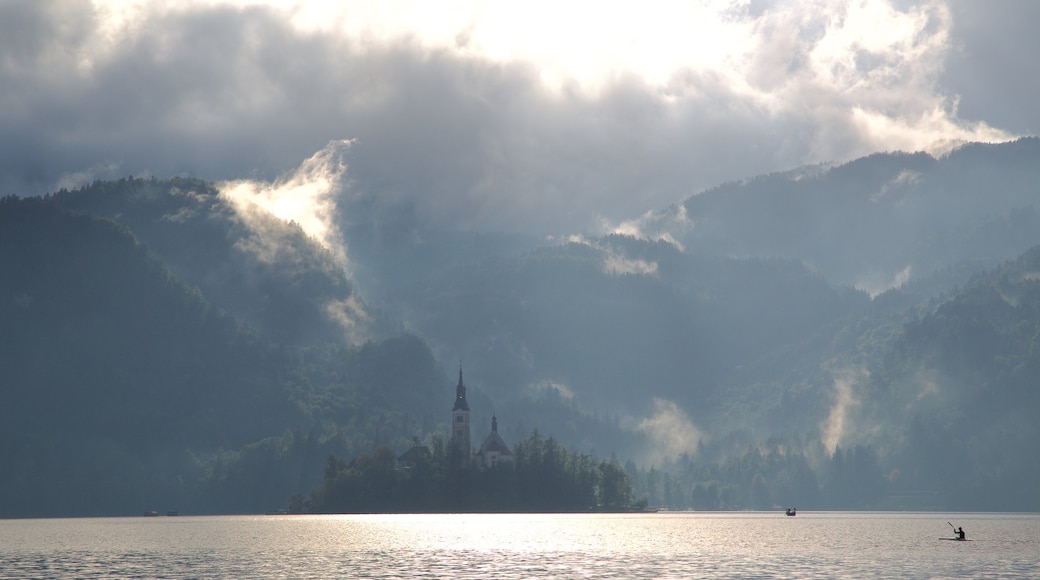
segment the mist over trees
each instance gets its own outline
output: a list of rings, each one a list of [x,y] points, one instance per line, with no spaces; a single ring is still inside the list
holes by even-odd
[[[938,159],[921,154],[879,154],[834,167],[814,167],[722,185],[633,222],[632,233],[552,243],[491,233],[427,231],[411,220],[370,222],[360,205],[344,224],[352,274],[298,226],[267,216],[245,216],[209,183],[190,179],[122,179],[40,197],[0,199],[0,516],[127,515],[178,508],[182,513],[249,513],[294,505],[301,511],[573,510],[641,504],[677,509],[876,509],[1039,510],[1037,443],[1040,433],[1040,219],[1034,206],[1040,174],[1040,144],[1026,139],[1001,145],[970,145]],[[475,439],[493,413],[520,460],[513,471],[462,475],[445,468],[443,443],[452,397],[451,371],[463,359],[470,379]],[[429,466],[404,472],[392,461],[419,439],[433,448]],[[603,497],[606,477],[619,484],[618,500]]]
[[[211,184],[197,179],[178,178],[166,180],[128,178],[117,181],[99,181],[75,191],[60,191],[46,198],[60,208],[114,219],[126,227],[180,280],[185,281],[209,300],[276,343],[305,345],[343,342],[344,330],[327,311],[328,303],[343,303],[357,297],[353,285],[331,252],[315,244],[297,224],[280,220],[262,212],[241,212]],[[355,317],[361,332],[371,332],[366,318]]]

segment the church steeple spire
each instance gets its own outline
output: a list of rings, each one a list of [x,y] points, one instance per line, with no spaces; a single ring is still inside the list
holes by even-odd
[[[466,388],[463,381],[462,368],[460,361],[459,376],[455,401],[452,411],[452,442],[459,452],[462,465],[468,467],[472,453],[470,434],[470,411],[466,397]]]
[[[469,410],[468,403],[466,400],[466,388],[463,382],[463,377],[461,363],[460,363],[458,384],[456,390],[456,398],[453,410]]]

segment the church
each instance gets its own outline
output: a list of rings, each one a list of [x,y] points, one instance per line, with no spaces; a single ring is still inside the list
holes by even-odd
[[[510,448],[498,433],[497,428],[497,416],[493,415],[491,432],[486,438],[478,451],[474,455],[471,442],[470,411],[466,396],[466,388],[464,384],[462,370],[460,366],[458,383],[456,389],[456,395],[451,417],[451,442],[464,458],[463,462],[466,467],[473,466],[479,469],[489,469],[499,465],[510,464],[514,461],[513,454]]]

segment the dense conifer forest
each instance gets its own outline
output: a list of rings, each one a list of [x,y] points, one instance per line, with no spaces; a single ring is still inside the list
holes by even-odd
[[[428,453],[414,455],[416,459],[403,466],[394,450],[384,446],[348,462],[332,456],[326,465],[324,485],[307,496],[298,495],[293,498],[289,511],[296,513],[359,513],[382,512],[424,513],[493,512],[556,512],[623,511],[645,507],[647,502],[635,503],[631,478],[615,461],[596,459],[586,454],[572,452],[549,437],[543,437],[536,432],[515,445],[513,462],[486,469],[464,463],[456,448],[435,437]]]
[[[424,232],[411,237],[359,226],[344,232],[351,268],[292,223],[267,217],[247,219],[210,183],[192,179],[122,179],[40,196],[0,200],[0,517],[135,514],[176,509],[184,513],[254,513],[291,506],[297,511],[561,511],[652,506],[676,509],[877,509],[1038,510],[1040,379],[1040,229],[1035,208],[1036,139],[996,146],[969,146],[943,159],[897,153],[722,186],[685,201],[684,213],[712,226],[666,235],[618,235],[548,243],[473,233]],[[495,413],[519,460],[513,468],[457,471],[443,446],[453,391],[448,372],[463,357],[471,378],[475,440]],[[772,211],[792,211],[786,222],[843,224],[863,220],[842,239],[823,229],[765,227]],[[888,273],[913,272],[906,280],[869,292],[856,276],[872,264]],[[395,460],[417,442],[432,449],[428,464],[403,469]],[[889,238],[877,233],[894,220],[903,228]],[[981,190],[997,192],[980,213]],[[655,216],[665,229],[673,208]],[[815,218],[791,208],[814,207]]]

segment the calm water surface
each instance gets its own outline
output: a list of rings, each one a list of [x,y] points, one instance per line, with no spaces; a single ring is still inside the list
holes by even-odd
[[[1040,515],[840,512],[801,512],[796,517],[764,512],[716,513],[665,512],[654,514],[536,515],[500,514],[190,517],[0,520],[0,578],[652,578],[956,578],[971,577],[1040,578]],[[964,527],[971,542],[940,541],[952,535],[948,521]]]

